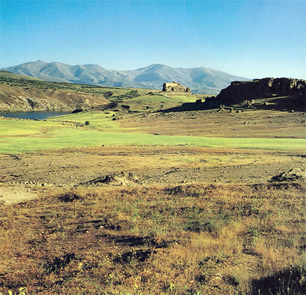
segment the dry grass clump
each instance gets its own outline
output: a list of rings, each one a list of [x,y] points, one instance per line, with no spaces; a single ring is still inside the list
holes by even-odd
[[[303,294],[298,292],[305,290],[305,184],[290,186],[285,190],[266,186],[186,184],[179,186],[150,186],[99,188],[80,188],[44,198],[1,208],[0,223],[1,238],[0,249],[0,290],[5,293],[12,292],[23,292],[27,294],[245,294],[269,294],[264,292],[270,288],[276,294]],[[289,287],[297,293],[287,293]],[[282,284],[274,285],[279,277]]]

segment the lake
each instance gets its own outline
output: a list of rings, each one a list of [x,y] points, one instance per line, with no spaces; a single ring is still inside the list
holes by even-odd
[[[27,119],[35,119],[42,120],[47,118],[50,117],[64,115],[72,113],[70,112],[0,112],[0,116],[12,118]]]

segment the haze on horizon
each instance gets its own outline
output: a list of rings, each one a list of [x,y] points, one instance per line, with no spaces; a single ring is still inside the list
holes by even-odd
[[[239,76],[251,78],[276,77],[285,77],[306,79],[306,0],[252,0],[248,1],[217,0],[213,1],[205,0],[200,1],[192,0],[163,1],[141,0],[136,1],[122,0],[87,0],[51,0],[47,1],[1,0],[0,5],[0,68],[10,67],[31,61],[42,60],[48,62],[60,62],[73,65],[80,64],[97,64],[111,70],[132,70],[154,64],[163,64],[176,68],[187,68],[202,67],[211,68]]]

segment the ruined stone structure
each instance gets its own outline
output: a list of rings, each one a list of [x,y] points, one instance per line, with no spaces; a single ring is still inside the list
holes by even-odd
[[[305,85],[306,81],[301,79],[281,78],[265,78],[263,79],[255,79],[252,81],[235,81],[231,83],[231,85],[221,91],[217,98],[221,102],[224,104],[235,104],[240,103],[245,100],[250,100],[264,98],[271,98],[281,96],[293,96],[305,101]]]
[[[163,86],[163,91],[166,92],[182,92],[189,93],[191,92],[189,87],[185,87],[175,81],[172,82],[174,83],[164,83]]]

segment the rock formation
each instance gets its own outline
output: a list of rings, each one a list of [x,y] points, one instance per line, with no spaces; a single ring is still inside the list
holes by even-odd
[[[189,87],[185,87],[175,81],[172,82],[174,83],[164,83],[163,86],[163,91],[166,92],[183,92],[190,93],[190,89]]]
[[[286,110],[305,110],[305,102],[306,96],[305,89],[306,81],[301,79],[281,78],[266,78],[262,79],[255,79],[251,81],[235,81],[231,83],[231,85],[221,91],[219,95],[207,99],[206,105],[216,106],[216,105],[252,107],[253,106],[259,108],[271,108]]]
[[[306,178],[306,172],[303,170],[299,168],[294,168],[289,171],[283,172],[276,176],[272,177],[272,181],[293,181],[303,179],[305,180]]]
[[[306,82],[305,80],[285,78],[266,78],[262,79],[255,79],[252,81],[235,81],[231,83],[231,85],[221,91],[217,98],[220,101],[225,104],[233,104],[240,103],[246,100],[250,101],[254,99],[267,98],[275,97],[280,96],[297,96],[305,99],[305,86]]]

